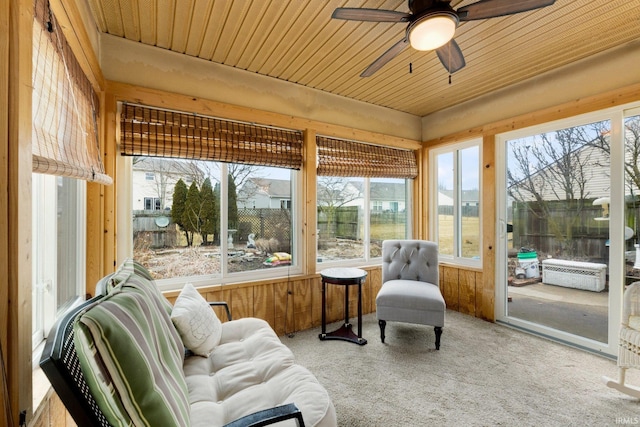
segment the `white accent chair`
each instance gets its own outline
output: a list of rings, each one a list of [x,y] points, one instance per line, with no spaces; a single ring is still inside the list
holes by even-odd
[[[382,286],[376,298],[376,307],[382,342],[385,342],[385,329],[387,321],[393,321],[434,326],[436,350],[439,350],[442,331],[444,324],[446,305],[439,288],[438,249],[437,244],[433,242],[420,240],[384,240],[382,246]]]
[[[619,372],[619,376],[617,381],[607,377],[603,377],[604,382],[610,387],[636,398],[640,399],[640,388],[625,384],[625,378],[626,370],[630,368],[640,369],[640,282],[635,282],[628,286],[624,293],[624,297],[623,314],[619,337],[618,359],[617,362]]]

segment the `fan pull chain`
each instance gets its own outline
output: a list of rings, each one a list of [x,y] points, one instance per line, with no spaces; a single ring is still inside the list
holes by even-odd
[[[412,74],[412,63],[410,63],[409,66],[409,73]]]
[[[448,42],[449,47],[448,51],[449,61],[449,65],[448,67],[449,71],[449,75],[448,77],[449,81],[449,85],[451,85],[452,81],[452,77],[450,69],[451,69],[451,41]]]

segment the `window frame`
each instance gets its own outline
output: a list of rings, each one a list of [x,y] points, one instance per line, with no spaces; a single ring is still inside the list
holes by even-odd
[[[462,240],[460,223],[463,203],[460,199],[462,190],[460,186],[460,174],[461,170],[459,153],[463,150],[473,147],[478,147],[478,200],[482,202],[482,156],[483,138],[475,138],[433,148],[428,151],[429,165],[429,186],[428,190],[429,196],[429,239],[439,243],[438,220],[438,165],[437,160],[439,155],[453,153],[454,203],[453,209],[454,217],[453,255],[439,253],[439,261],[473,268],[482,268],[482,247],[483,242],[482,229],[483,218],[481,209],[478,210],[479,226],[479,253],[477,258],[462,257],[461,252]]]
[[[67,212],[65,220],[69,224],[75,224],[75,235],[72,242],[67,243],[76,247],[76,253],[82,255],[76,257],[72,273],[75,277],[75,296],[63,305],[59,306],[58,297],[58,257],[50,257],[51,252],[59,255],[58,246],[58,222],[57,217],[59,209],[58,202],[58,186],[56,182],[60,179],[71,180],[73,179],[35,173],[32,174],[33,202],[33,230],[32,291],[33,299],[32,304],[36,311],[37,324],[32,325],[32,350],[37,353],[41,350],[53,324],[61,316],[69,309],[84,300],[86,276],[86,182],[82,180],[75,180],[75,218],[69,220]],[[40,357],[34,357],[34,364],[38,363]],[[42,317],[37,316],[42,313]]]
[[[161,199],[157,197],[144,197],[143,201],[144,205],[144,210],[146,210],[157,211],[162,210],[161,203]],[[149,202],[149,206],[151,206],[148,210],[147,208],[148,204],[146,203]]]
[[[288,266],[270,269],[259,269],[231,273],[227,271],[228,261],[228,243],[226,238],[220,238],[221,262],[220,272],[198,276],[184,276],[156,280],[156,284],[161,291],[173,291],[182,289],[184,283],[189,282],[196,287],[230,284],[240,282],[285,277],[292,274],[301,274],[304,267],[302,253],[302,233],[300,232],[302,221],[301,217],[303,198],[301,193],[303,174],[300,170],[286,169],[291,172],[291,224],[292,264]],[[126,184],[119,187],[116,213],[120,235],[131,237],[117,239],[117,263],[121,264],[125,259],[133,257],[133,231],[131,217],[133,201],[133,157],[117,154],[117,182]],[[228,228],[228,168],[226,163],[217,162],[220,166],[220,189],[221,193],[220,210],[221,235],[226,237]]]
[[[378,177],[354,177],[352,178],[363,179],[363,234],[365,238],[363,242],[363,257],[346,259],[322,261],[317,261],[317,271],[327,268],[338,267],[375,266],[380,264],[382,256],[374,257],[370,255],[371,248],[370,239],[371,213],[374,211],[371,200],[371,180],[382,179]],[[406,220],[405,239],[409,239],[413,234],[413,193],[414,179],[404,178],[405,186],[405,204]],[[321,255],[318,252],[318,242],[316,242],[316,258],[320,259]],[[400,178],[390,178],[393,179],[402,179]],[[316,228],[317,226],[317,217],[316,219]],[[316,207],[318,203],[316,199]]]

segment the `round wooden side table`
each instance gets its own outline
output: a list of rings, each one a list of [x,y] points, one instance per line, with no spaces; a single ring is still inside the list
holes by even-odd
[[[321,340],[327,340],[331,339],[348,341],[361,345],[365,345],[368,341],[362,337],[362,285],[367,276],[367,272],[361,269],[355,268],[330,268],[321,271],[322,283],[322,328],[318,338]],[[344,314],[345,318],[344,324],[338,329],[332,332],[326,333],[326,284],[341,285],[345,286]],[[349,289],[350,285],[358,285],[358,300],[357,304],[358,318],[358,331],[357,335],[353,332],[352,327],[349,321]]]

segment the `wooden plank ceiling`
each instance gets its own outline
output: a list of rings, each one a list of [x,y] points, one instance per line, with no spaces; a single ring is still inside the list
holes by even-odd
[[[87,0],[100,31],[124,38],[370,103],[421,116],[449,107],[620,45],[640,39],[640,0],[557,0],[553,6],[512,16],[460,23],[455,37],[466,59],[466,67],[453,75],[450,85],[448,75],[434,52],[421,52],[408,48],[370,78],[360,78],[360,72],[405,35],[406,24],[356,22],[330,19],[336,7],[361,7],[409,12],[407,0],[96,0]],[[451,0],[454,9],[476,2],[475,0]]]

